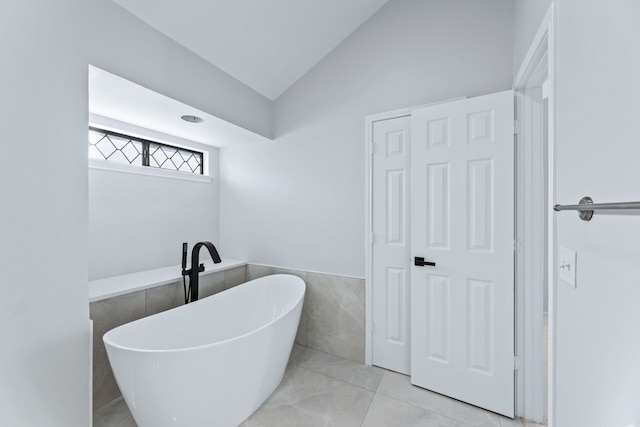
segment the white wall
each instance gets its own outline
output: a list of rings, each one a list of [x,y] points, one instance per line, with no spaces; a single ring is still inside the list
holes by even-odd
[[[221,149],[221,240],[229,256],[248,258],[251,262],[358,277],[364,277],[364,238],[365,196],[364,119],[366,115],[460,96],[473,96],[509,89],[512,81],[513,47],[512,0],[452,1],[399,0],[390,2],[330,54],[275,102],[275,142],[268,144]]]
[[[562,282],[557,283],[557,345],[556,364],[557,426],[640,426],[640,215],[597,215],[589,222],[582,222],[573,211],[557,213],[558,246],[577,250],[577,288],[573,289]],[[581,197],[589,195],[597,202],[640,201],[640,169],[638,165],[640,153],[640,3],[635,0],[559,0],[558,5],[559,29],[558,44],[557,179],[557,202],[567,204],[577,203]]]
[[[91,9],[85,14],[78,9],[75,15],[76,19],[86,20],[84,30],[87,41],[84,54],[88,56],[92,65],[166,96],[266,137],[272,137],[272,102],[227,74],[158,32],[111,1],[103,0],[94,0],[83,9]]]
[[[551,4],[552,0],[514,0],[514,77],[518,70],[542,21]]]
[[[86,197],[87,187],[86,156],[75,142],[86,135],[86,125],[81,126],[83,96],[82,85],[86,80],[86,68],[75,54],[61,62],[57,56],[80,35],[78,25],[68,22],[66,15],[72,12],[69,2],[52,6],[42,4],[40,12],[45,19],[33,19],[28,10],[34,7],[27,2],[12,4],[3,3],[0,7],[0,55],[3,64],[0,82],[0,128],[3,132],[0,162],[2,217],[0,224],[0,281],[2,288],[0,305],[0,426],[66,425],[86,425],[88,409],[88,308],[86,286],[87,265],[86,246]],[[76,115],[80,120],[68,119]]]
[[[0,426],[83,426],[89,424],[89,321],[87,285],[88,217],[87,129],[88,67],[90,63],[262,134],[271,135],[270,102],[145,25],[108,0],[67,0],[51,1],[26,0],[18,2],[0,2],[0,56],[2,63],[0,85],[0,127],[3,133],[0,160],[0,216],[0,343]]]
[[[217,148],[189,141],[189,147],[208,154],[209,174],[215,178],[210,182],[198,182],[162,177],[142,175],[89,168],[89,280],[97,279],[173,265],[180,265],[182,242],[189,242],[189,252],[195,243],[204,240],[212,241],[223,254],[219,241],[219,154]],[[166,142],[185,145],[185,141],[165,136],[162,140]],[[146,133],[135,126],[138,135],[153,137],[155,133]],[[134,127],[123,125],[118,128],[125,133]]]

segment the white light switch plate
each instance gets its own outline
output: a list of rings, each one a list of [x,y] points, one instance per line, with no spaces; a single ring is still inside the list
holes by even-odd
[[[558,264],[558,273],[559,279],[565,282],[575,288],[577,286],[576,279],[576,271],[577,255],[575,251],[565,248],[561,247],[559,251]]]

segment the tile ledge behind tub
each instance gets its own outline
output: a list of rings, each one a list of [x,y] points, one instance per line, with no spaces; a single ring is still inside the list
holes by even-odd
[[[181,280],[181,266],[176,265],[161,268],[89,281],[89,302],[93,302],[163,285]],[[204,260],[205,271],[200,273],[201,276],[247,265],[247,261],[231,259],[223,259],[221,263],[215,264],[210,260]]]

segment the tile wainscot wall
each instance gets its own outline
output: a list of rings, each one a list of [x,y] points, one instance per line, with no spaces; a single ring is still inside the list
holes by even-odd
[[[200,298],[206,297],[253,279],[273,274],[291,274],[301,277],[307,285],[304,305],[296,338],[297,344],[357,362],[364,363],[365,331],[364,325],[365,311],[364,279],[362,279],[250,264],[200,277]],[[102,338],[106,332],[120,325],[173,308],[184,304],[184,294],[182,280],[105,299],[90,303],[90,315],[94,325],[93,356],[93,405],[96,412],[120,398],[120,393],[110,368]]]

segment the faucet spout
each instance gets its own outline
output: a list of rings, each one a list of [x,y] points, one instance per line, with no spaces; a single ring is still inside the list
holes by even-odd
[[[212,259],[215,263],[220,263],[221,259],[215,247],[211,242],[207,241],[202,241],[204,242],[199,242],[193,247],[192,252],[192,267],[198,263],[199,252],[203,245],[205,246],[209,252]],[[193,263],[195,258],[195,264]]]
[[[206,247],[214,263],[220,263],[222,261],[215,247],[211,242],[203,241],[195,244],[192,250],[191,259],[191,269],[187,270],[183,270],[183,275],[189,275],[190,301],[191,302],[197,301],[199,297],[198,293],[199,289],[199,273],[205,270],[204,265],[199,262],[199,254],[200,250],[203,246]]]

